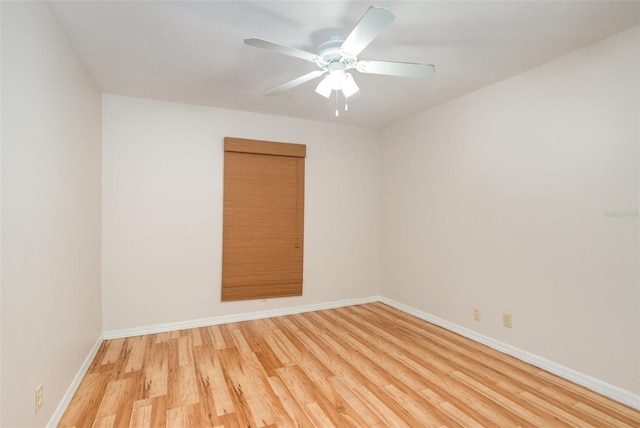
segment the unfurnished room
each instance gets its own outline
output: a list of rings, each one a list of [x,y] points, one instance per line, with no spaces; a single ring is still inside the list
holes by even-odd
[[[88,1],[1,1],[0,6],[0,427],[640,427],[640,1]]]

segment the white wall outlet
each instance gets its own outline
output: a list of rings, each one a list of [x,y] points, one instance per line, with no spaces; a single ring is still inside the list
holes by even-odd
[[[503,314],[503,323],[504,327],[508,328],[512,328],[512,318],[511,314],[505,314],[507,313]]]
[[[36,388],[35,393],[35,410],[36,414],[41,408],[43,403],[43,385],[41,384]]]
[[[480,309],[478,308],[473,308],[473,316],[474,320],[479,321],[481,320],[481,316]]]

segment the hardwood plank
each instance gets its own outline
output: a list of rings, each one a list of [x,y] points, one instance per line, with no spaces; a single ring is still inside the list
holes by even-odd
[[[151,428],[151,422],[153,410],[153,406],[148,398],[147,400],[141,400],[145,403],[141,405],[141,401],[135,402],[133,408],[129,424],[130,427]]]
[[[193,363],[192,358],[192,351],[191,336],[182,336],[178,338],[178,347],[179,365],[180,367],[184,366],[188,366]]]
[[[204,395],[213,402],[213,406],[214,412],[217,417],[227,414],[233,414],[234,408],[225,380],[219,356],[215,351],[212,344],[194,349],[194,358],[197,372],[203,392],[199,395]]]
[[[141,370],[147,345],[147,339],[143,336],[138,336],[136,337],[127,338],[125,342],[126,356],[126,362],[125,371],[127,373]]]
[[[278,397],[282,404],[290,419],[295,422],[295,425],[299,427],[313,427],[313,424],[303,409],[300,405],[299,399],[295,398],[291,391],[287,388],[279,377],[270,377],[268,380],[271,388]]]
[[[335,426],[332,422],[322,410],[315,402],[305,404],[305,410],[307,414],[311,418],[313,422],[313,426],[319,427],[334,428]]]
[[[150,344],[151,349],[148,353],[148,357],[143,368],[145,383],[145,389],[146,397],[167,396],[168,387],[168,347],[167,342],[163,341],[159,342],[155,341],[152,335],[152,341],[156,344]]]
[[[186,409],[183,406],[177,407],[167,410],[167,426],[172,427],[187,427],[191,426],[188,419],[188,415]]]
[[[116,380],[109,382],[102,401],[101,402],[96,417],[97,420],[107,420],[113,417],[113,421],[109,422],[112,426],[120,408],[123,406],[127,389],[128,389],[130,380],[128,379],[124,379],[122,380]]]
[[[110,428],[114,427],[116,416],[117,415],[110,415],[105,417],[101,417],[95,420],[94,425],[93,423],[92,428]]]
[[[634,425],[634,421],[637,416],[637,412],[633,409],[627,406],[612,400],[602,400],[600,395],[590,390],[581,387],[567,380],[561,378],[545,371],[539,370],[536,375],[547,380],[559,389],[564,397],[570,397],[574,400],[601,412],[612,415],[616,419],[622,421],[627,424]],[[554,395],[554,399],[561,399],[558,395]],[[544,390],[548,392],[550,388]]]
[[[106,390],[109,383],[109,375],[99,372],[88,372],[85,376],[74,396],[74,406],[70,406],[61,419],[58,427],[80,427],[91,426],[96,418],[97,412]],[[96,358],[100,358],[97,354]]]
[[[125,341],[125,339],[117,339],[108,341],[104,344],[106,349],[104,355],[101,361],[102,365],[116,362],[120,360],[120,355],[122,351]]]
[[[336,377],[331,377],[329,380],[336,392],[353,411],[355,413],[348,412],[345,418],[351,426],[382,427],[386,425],[382,419],[361,399],[356,395],[352,389],[348,387]]]
[[[277,372],[284,383],[292,392],[299,404],[306,409],[308,404],[313,403],[321,409],[324,415],[330,419],[333,424],[340,425],[344,422],[342,413],[345,409],[341,402],[337,403],[331,387],[325,378],[318,381],[319,383],[310,378],[308,373],[301,366],[287,366]]]
[[[210,336],[216,350],[227,348],[227,345],[223,335],[221,331],[221,326],[210,326],[208,328]]]
[[[202,341],[201,328],[194,328],[187,330],[191,339],[192,346],[197,347],[197,346],[201,346],[203,344]]]
[[[161,427],[166,426],[167,409],[166,404],[166,396],[161,396],[157,397],[152,397],[150,400],[152,404],[152,410],[151,427]]]
[[[105,341],[96,355],[60,423],[59,427],[331,427],[462,427],[487,426],[512,427],[640,427],[640,412],[516,359],[380,303],[373,303],[335,309]]]
[[[592,407],[583,403],[577,403],[573,406],[577,409],[582,413],[590,416],[598,420],[602,426],[615,426],[619,428],[636,428],[639,426],[637,424],[631,425],[627,423],[619,418]]]
[[[561,407],[549,401],[543,399],[535,395],[528,391],[523,391],[520,395],[526,400],[554,415],[559,419],[565,421],[574,426],[585,427],[595,427],[601,425],[597,423],[595,425],[587,422],[586,419],[587,414],[584,414],[584,417],[580,418],[575,416]]]
[[[256,424],[244,391],[245,387],[244,376],[242,369],[242,356],[236,348],[229,348],[218,351],[225,381],[226,387],[232,402],[235,410],[233,415],[238,421],[240,426],[247,427],[255,427]]]

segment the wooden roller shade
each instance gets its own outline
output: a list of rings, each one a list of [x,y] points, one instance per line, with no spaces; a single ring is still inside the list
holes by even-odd
[[[302,295],[304,227],[304,181],[306,145],[289,144],[232,138],[226,137],[225,142],[224,168],[223,253],[222,280],[222,301],[253,299]]]

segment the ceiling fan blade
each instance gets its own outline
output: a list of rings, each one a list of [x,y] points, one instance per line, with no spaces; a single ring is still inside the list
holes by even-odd
[[[342,44],[341,49],[350,54],[356,56],[360,54],[366,47],[372,41],[381,33],[383,29],[396,18],[387,8],[375,6],[371,6],[365,13],[349,35]]]
[[[362,60],[356,64],[356,68],[359,72],[363,73],[378,74],[394,76],[420,78],[428,77],[434,74],[435,70],[435,65],[397,62],[376,61]]]
[[[322,70],[316,70],[311,72],[292,80],[278,86],[266,92],[266,95],[277,95],[283,92],[298,86],[317,77],[319,77],[326,72]]]
[[[286,55],[306,60],[312,62],[316,61],[317,55],[295,48],[289,47],[271,42],[262,39],[256,38],[248,38],[244,40],[244,44],[268,50],[273,51]]]

